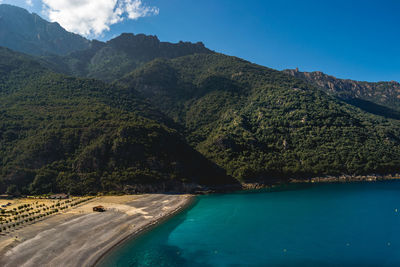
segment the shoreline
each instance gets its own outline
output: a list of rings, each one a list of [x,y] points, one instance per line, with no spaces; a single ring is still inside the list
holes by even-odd
[[[133,233],[128,234],[120,239],[117,243],[110,247],[108,250],[103,252],[93,263],[89,265],[95,267],[102,263],[103,260],[114,251],[127,242],[131,240],[135,239],[151,230],[175,216],[185,211],[194,204],[195,200],[195,195],[191,195],[185,203],[170,212],[159,218],[159,219],[144,226]]]
[[[348,175],[334,176],[316,177],[305,179],[291,178],[287,180],[282,182],[270,183],[242,183],[242,190],[246,191],[249,190],[255,190],[260,189],[271,188],[284,185],[295,184],[312,184],[335,183],[343,183],[364,182],[368,182],[389,181],[400,180],[400,175],[396,174],[397,175],[372,175],[354,176]]]
[[[248,183],[249,184],[242,183],[242,190],[245,191],[250,190],[254,190],[266,188],[271,188],[285,184],[301,184],[336,183],[368,182],[400,180],[400,176],[379,176],[375,175],[357,176],[341,175],[343,176],[338,176],[316,177],[308,179],[290,179],[288,183],[278,183],[270,185],[265,184],[261,184],[255,183],[256,184]],[[130,240],[134,239],[143,234],[151,230],[169,219],[174,216],[184,211],[194,203],[195,199],[195,195],[192,195],[191,199],[185,204],[181,207],[173,211],[169,214],[159,220],[147,225],[141,229],[134,233],[126,237],[121,240],[107,251],[94,262],[92,266],[97,266],[109,255],[116,249],[121,246],[126,242]]]
[[[127,242],[140,236],[185,210],[195,203],[196,195],[190,194],[144,194],[140,195],[108,196],[97,197],[68,211],[55,215],[7,234],[0,235],[0,266],[59,266],[68,261],[70,266],[98,266],[114,251]],[[380,176],[381,175],[354,176],[343,175],[335,177],[331,176],[306,179],[291,179],[283,183],[268,184],[254,183],[242,184],[242,191],[272,188],[292,184],[342,183],[387,181],[400,180],[400,175]],[[103,205],[107,208],[105,213],[92,212],[92,208],[97,205]]]
[[[110,253],[125,242],[140,235],[181,212],[193,204],[195,199],[194,195],[145,194],[141,195],[109,196],[98,197],[88,203],[64,213],[55,215],[44,220],[17,230],[7,235],[0,235],[0,266],[63,266],[67,261],[69,266],[96,266]],[[104,213],[92,212],[92,207],[102,205],[107,209]]]

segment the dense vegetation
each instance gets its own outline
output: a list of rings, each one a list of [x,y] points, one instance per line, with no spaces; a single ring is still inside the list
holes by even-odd
[[[231,175],[243,181],[270,181],[292,177],[308,177],[326,175],[388,173],[399,171],[400,155],[400,130],[398,122],[363,112],[359,109],[343,102],[304,82],[284,73],[252,64],[240,59],[219,54],[189,56],[170,60],[163,59],[155,60],[122,79],[119,83],[127,88],[134,88],[173,119],[185,126],[188,141],[200,152],[226,170]]]
[[[166,117],[130,92],[124,91],[97,81],[72,78],[50,72],[31,59],[6,49],[0,49],[0,175],[0,192],[35,194],[51,192],[67,192],[75,194],[84,194],[102,191],[141,191],[182,189],[182,183],[191,184],[212,185],[231,182],[225,173],[188,145],[177,131],[166,125],[174,125]]]

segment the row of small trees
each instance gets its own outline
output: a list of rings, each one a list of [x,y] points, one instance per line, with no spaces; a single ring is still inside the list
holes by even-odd
[[[46,217],[76,206],[89,200],[94,197],[86,197],[84,198],[80,198],[70,199],[63,201],[59,201],[52,205],[38,204],[38,202],[31,204],[24,204],[10,210],[2,210],[0,214],[0,233],[6,233],[11,231],[16,228],[42,219]]]

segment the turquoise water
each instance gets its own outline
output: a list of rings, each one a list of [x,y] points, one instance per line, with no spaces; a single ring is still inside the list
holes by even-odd
[[[345,266],[352,265],[375,266],[400,266],[400,182],[381,182],[377,183],[337,184],[299,186],[275,192],[265,191],[204,196],[198,197],[193,207],[138,238],[127,242],[113,252],[102,262],[100,266]]]

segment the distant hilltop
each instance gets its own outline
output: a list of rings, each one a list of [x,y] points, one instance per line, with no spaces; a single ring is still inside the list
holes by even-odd
[[[90,41],[79,35],[69,32],[64,29],[57,23],[51,23],[41,18],[39,15],[30,13],[25,9],[10,5],[4,4],[0,4],[0,46],[7,47],[17,51],[29,54],[38,55],[53,54],[64,55],[73,51],[85,49],[89,47]]]

